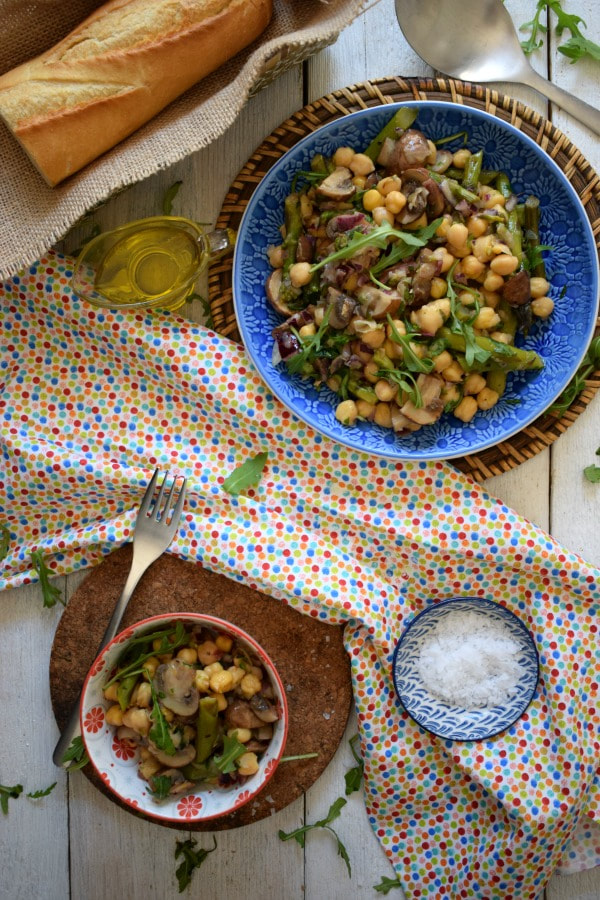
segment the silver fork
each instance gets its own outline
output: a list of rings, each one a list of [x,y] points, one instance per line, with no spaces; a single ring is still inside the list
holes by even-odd
[[[176,475],[169,491],[166,495],[167,481],[170,473],[166,472],[157,494],[156,488],[160,471],[157,467],[148,486],[140,507],[133,535],[133,557],[129,573],[121,595],[117,603],[96,655],[108,644],[117,633],[128,603],[138,582],[146,570],[167,549],[176,533],[184,503],[186,490],[186,479]],[[80,733],[79,710],[81,693],[71,712],[68,723],[57,742],[53,755],[53,762],[59,766],[64,765],[64,756],[74,738]]]

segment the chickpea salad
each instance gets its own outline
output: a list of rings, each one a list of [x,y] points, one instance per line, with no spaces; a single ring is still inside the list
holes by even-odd
[[[539,200],[535,197],[518,198],[505,173],[483,168],[483,150],[468,150],[464,133],[434,142],[412,126],[418,111],[401,107],[364,152],[347,146],[338,147],[332,158],[314,155],[310,170],[297,172],[285,202],[281,244],[267,248],[272,271],[266,282],[266,297],[283,320],[273,331],[273,364],[284,364],[290,373],[329,387],[337,396],[336,419],[350,426],[363,419],[405,434],[437,421],[446,412],[467,423],[480,411],[492,408],[502,396],[510,370],[542,370],[543,362],[534,351],[515,346],[516,335],[526,334],[536,319],[545,319],[554,311],[541,246],[539,240]]]
[[[172,626],[131,640],[103,688],[104,699],[114,702],[106,711],[106,723],[116,727],[116,737],[139,752],[138,773],[148,784],[153,798],[159,801],[199,786],[217,785],[223,788],[241,784],[258,771],[260,759],[269,745],[279,714],[269,676],[259,660],[235,639],[226,633],[179,621]]]

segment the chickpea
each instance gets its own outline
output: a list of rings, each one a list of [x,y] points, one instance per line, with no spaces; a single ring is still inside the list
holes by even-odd
[[[190,665],[194,665],[198,660],[196,649],[191,647],[186,647],[178,651],[177,655],[177,659],[181,660],[181,661]]]
[[[151,722],[148,710],[134,707],[132,707],[123,712],[122,724],[133,729],[133,730],[142,735],[147,735],[150,729]]]
[[[382,346],[386,338],[386,334],[384,328],[380,326],[378,326],[366,332],[360,336],[362,343],[373,349],[377,349]]]
[[[379,425],[385,427],[391,427],[392,422],[391,413],[391,408],[388,402],[380,402],[375,406],[374,418],[374,422]]]
[[[492,308],[496,309],[501,299],[501,295],[497,292],[483,289],[482,294],[486,305]]]
[[[354,292],[358,284],[358,274],[356,271],[352,271],[344,280],[343,285],[344,290],[350,293]]]
[[[378,191],[385,197],[392,191],[400,191],[401,187],[401,181],[398,175],[394,175],[392,176],[388,176],[382,179],[376,186]]]
[[[366,186],[366,179],[364,176],[360,176],[356,175],[352,180],[352,182],[359,191],[364,190]]]
[[[223,665],[218,661],[205,666],[205,672],[208,674],[209,678],[214,674],[223,671]]]
[[[484,209],[491,209],[494,207],[504,207],[506,200],[504,196],[498,191],[486,189],[483,193],[481,200],[481,204]]]
[[[490,269],[496,274],[503,276],[507,276],[513,273],[519,266],[519,259],[511,254],[500,254],[490,261]]]
[[[483,282],[483,286],[485,290],[495,292],[500,290],[504,283],[503,277],[498,273],[490,271],[486,277]]]
[[[294,287],[301,287],[309,283],[312,277],[312,275],[310,263],[306,262],[299,262],[293,264],[290,268],[289,275],[291,283]]]
[[[363,371],[364,376],[369,383],[375,384],[379,379],[378,374],[380,367],[376,362],[372,361],[367,363]]]
[[[169,708],[165,707],[160,704],[160,709],[166,721],[169,723],[173,722],[175,717],[175,713],[171,710]]]
[[[141,748],[140,751],[141,760],[138,767],[138,771],[141,777],[147,780],[157,773],[162,768],[163,764],[160,762],[151,754],[145,748]],[[142,756],[145,750],[146,755]]]
[[[465,380],[463,390],[464,395],[472,395],[479,394],[486,386],[486,381],[484,377],[478,373],[470,373]]]
[[[255,774],[259,768],[258,760],[256,754],[252,752],[246,752],[240,756],[236,763],[238,771],[241,775],[249,776]]]
[[[533,299],[537,299],[546,295],[550,287],[549,283],[544,277],[535,276],[530,279],[530,294]]]
[[[470,254],[464,258],[461,263],[462,272],[467,278],[474,279],[478,278],[485,270],[485,265],[473,255]]]
[[[383,348],[388,358],[392,360],[399,359],[403,358],[403,351],[401,345],[395,342],[392,338],[387,338],[383,345]]]
[[[143,681],[138,683],[131,696],[130,705],[142,708],[149,708],[152,700],[152,695],[150,683]]]
[[[474,292],[464,290],[460,292],[457,298],[463,306],[469,307],[474,305],[477,298],[476,297]]]
[[[447,239],[448,230],[452,224],[452,218],[450,214],[446,214],[435,232],[436,236],[443,239]]]
[[[434,250],[432,255],[435,259],[439,259],[441,262],[441,272],[444,273],[448,271],[454,263],[455,259],[456,258],[443,247],[439,247]]]
[[[499,394],[487,386],[477,393],[477,403],[479,408],[483,410],[487,410],[493,407],[498,402]]]
[[[418,230],[427,226],[428,222],[426,211],[419,218],[412,222],[402,226],[404,230],[410,231],[414,230]]]
[[[215,693],[224,693],[231,690],[234,686],[234,682],[232,674],[227,670],[222,670],[224,671],[217,672],[212,675],[209,682],[211,691]]]
[[[469,235],[467,227],[461,223],[454,223],[448,228],[447,237],[448,242],[451,246],[451,250],[455,248],[459,249],[465,246]]]
[[[549,296],[543,296],[537,298],[532,301],[531,308],[534,315],[543,319],[551,315],[554,308],[554,302]]]
[[[434,370],[437,372],[441,372],[447,368],[452,364],[453,359],[451,355],[448,351],[444,350],[439,355],[434,358]]]
[[[447,281],[437,276],[435,276],[432,280],[430,291],[431,297],[435,299],[439,299],[446,296],[447,288]]]
[[[425,161],[426,165],[430,165],[431,166],[435,164],[437,156],[437,148],[431,139],[426,139],[428,144],[430,152],[428,156]]]
[[[349,168],[355,154],[354,150],[349,147],[346,146],[337,148],[334,154],[333,159],[335,166]]]
[[[456,383],[446,383],[443,388],[440,396],[444,405],[458,403],[461,398],[461,393]]]
[[[366,191],[362,199],[363,206],[365,210],[370,211],[374,210],[376,207],[384,205],[384,197],[377,189],[371,189]]]
[[[325,313],[325,309],[322,307],[316,307],[314,311],[314,320],[317,327],[321,325],[324,319]]]
[[[385,198],[385,208],[390,212],[395,215],[399,214],[404,208],[407,202],[406,197],[401,191],[390,191]]]
[[[486,263],[490,260],[493,254],[493,248],[497,241],[494,235],[484,235],[474,239],[472,246],[472,253],[481,262]]]
[[[394,225],[394,214],[385,207],[384,206],[380,206],[375,208],[372,212],[373,220],[377,225],[381,225],[386,220],[390,225]]]
[[[303,326],[299,329],[298,333],[301,338],[315,335],[317,330],[314,321]]]
[[[105,720],[107,724],[119,727],[123,724],[123,712],[120,705],[116,704],[110,707],[109,707],[105,714]]]
[[[274,268],[281,268],[284,263],[284,251],[282,245],[270,245],[267,249],[267,253],[270,265]]]
[[[103,690],[103,695],[105,699],[114,701],[114,702],[118,701],[118,696],[119,682],[114,682]]]
[[[237,686],[241,681],[246,673],[244,669],[239,666],[235,665],[230,667],[227,671],[231,673],[234,685]]]
[[[394,330],[400,335],[406,335],[406,327],[403,321],[399,319],[395,319],[397,320],[392,320],[391,324],[388,324],[386,329],[388,338],[393,338]]]
[[[442,308],[437,305],[438,301],[433,301],[426,304],[412,314],[411,319],[421,330],[424,334],[435,335],[442,326],[445,319]]]
[[[242,694],[245,699],[249,699],[260,691],[262,684],[260,679],[256,675],[250,674],[246,674],[242,679],[239,686]]]
[[[357,409],[359,418],[370,421],[373,419],[375,411],[375,405],[367,401],[359,398],[356,402]]]
[[[221,652],[214,641],[206,640],[196,648],[199,662],[204,666],[207,666],[216,661],[220,658]]]
[[[240,743],[246,743],[252,738],[252,733],[250,729],[238,727],[227,730],[227,735],[231,737],[235,736]]]
[[[499,316],[493,308],[485,306],[480,309],[480,310],[473,322],[473,326],[478,329],[485,330],[490,330],[496,327],[501,321]]]
[[[380,379],[375,385],[374,391],[379,401],[390,402],[395,396],[397,392],[397,387],[392,385],[386,379]]]
[[[463,148],[453,153],[453,166],[460,169],[464,168],[471,156],[471,151],[465,148]]]
[[[213,697],[217,702],[217,709],[219,713],[227,709],[228,703],[227,696],[223,693],[215,693],[209,692],[208,696]]]
[[[509,333],[504,332],[500,331],[491,332],[489,336],[494,340],[501,343],[509,344],[513,344],[513,336]]]
[[[375,168],[373,161],[364,153],[355,153],[351,161],[348,166],[355,175],[360,176],[366,176],[373,172]]]
[[[210,689],[210,676],[204,669],[196,670],[195,679],[195,686],[198,691],[202,693],[208,693]]]
[[[338,392],[341,385],[341,380],[340,376],[334,375],[327,379],[327,385],[334,393]]]
[[[459,363],[454,359],[453,362],[441,372],[443,379],[450,382],[455,383],[461,382],[465,373]]]
[[[459,419],[465,423],[469,423],[478,410],[477,400],[472,396],[463,397],[463,398],[453,411],[454,415]]]
[[[335,414],[336,418],[343,424],[352,425],[355,423],[358,413],[355,402],[352,400],[344,400],[336,406]]]
[[[467,222],[467,227],[470,234],[476,238],[484,235],[487,230],[488,226],[485,220],[477,216],[470,216]]]
[[[144,663],[144,678],[149,681],[153,679],[155,673],[160,663],[157,657],[149,657]]]

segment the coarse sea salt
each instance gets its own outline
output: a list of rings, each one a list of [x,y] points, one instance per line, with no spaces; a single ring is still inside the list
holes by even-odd
[[[448,705],[468,710],[496,707],[503,704],[516,692],[518,683],[525,671],[518,659],[522,646],[503,622],[488,618],[483,612],[458,610],[449,612],[439,620],[423,641],[417,663],[417,669],[423,685],[430,694]]]

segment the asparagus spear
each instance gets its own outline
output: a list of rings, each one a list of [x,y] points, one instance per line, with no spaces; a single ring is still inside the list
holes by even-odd
[[[535,351],[527,350],[502,343],[481,335],[476,335],[475,340],[479,347],[490,354],[490,358],[495,366],[505,371],[522,370],[538,370],[544,367],[543,362]],[[445,327],[439,330],[439,336],[443,338],[450,349],[464,353],[466,349],[466,342],[463,335],[455,333]]]
[[[535,262],[532,268],[531,275],[546,278],[546,273],[545,264],[541,254],[541,248],[539,234],[539,221],[540,217],[539,208],[539,199],[534,196],[529,196],[526,200],[524,206],[524,216],[525,236],[527,244],[528,256],[534,258]]]
[[[468,191],[476,192],[482,167],[483,155],[483,150],[481,150],[470,156],[465,166],[462,181],[462,186]]]
[[[297,246],[299,238],[302,232],[302,221],[299,194],[291,193],[286,197],[284,205],[284,218],[286,234],[282,243],[284,254],[284,259],[280,292],[280,298],[286,303],[298,297],[299,291],[291,285],[289,273],[292,266],[296,260]]]

